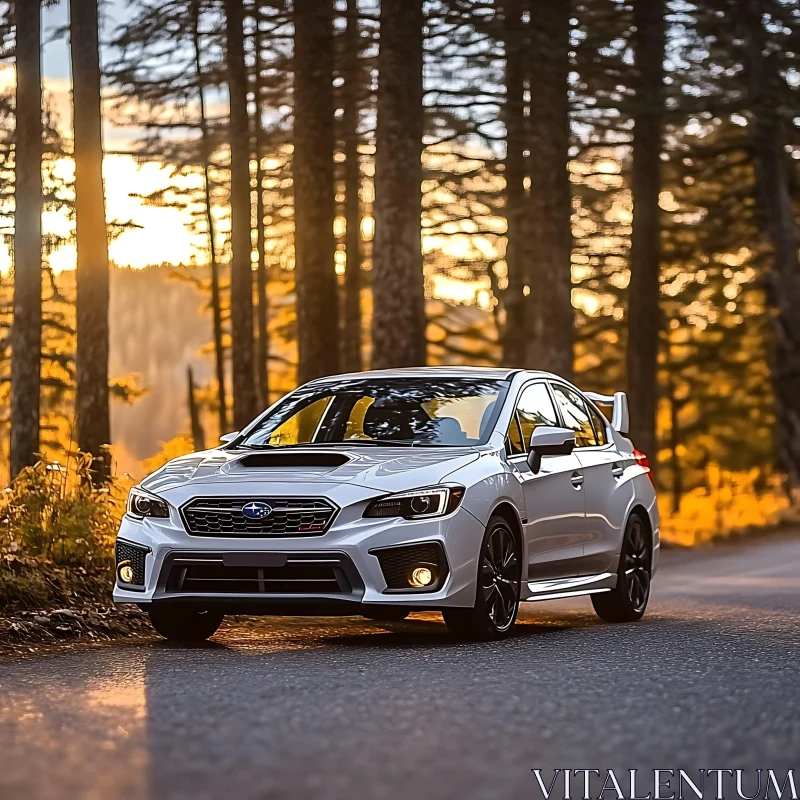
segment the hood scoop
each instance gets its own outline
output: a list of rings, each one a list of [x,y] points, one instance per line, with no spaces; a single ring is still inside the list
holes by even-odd
[[[276,453],[267,452],[250,454],[236,461],[236,466],[240,468],[324,468],[331,469],[342,466],[352,460],[347,455],[338,453],[310,452]]]

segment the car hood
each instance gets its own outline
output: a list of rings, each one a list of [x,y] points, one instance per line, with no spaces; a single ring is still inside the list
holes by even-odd
[[[349,484],[379,491],[393,492],[439,484],[447,475],[480,457],[477,449],[460,447],[418,448],[400,449],[396,447],[378,448],[323,448],[261,451],[231,451],[216,449],[174,459],[142,482],[142,487],[159,495],[179,488],[204,494],[223,488],[232,489],[238,484],[257,484],[265,489],[272,483],[286,488],[310,484]]]

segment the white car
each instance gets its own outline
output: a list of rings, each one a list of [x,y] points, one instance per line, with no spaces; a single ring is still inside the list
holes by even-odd
[[[644,614],[659,553],[659,513],[647,459],[627,440],[628,410],[625,394],[605,397],[584,393],[556,375],[521,370],[441,367],[380,371],[319,379],[302,386],[271,407],[244,430],[224,437],[221,447],[172,460],[132,490],[118,536],[115,602],[137,604],[148,612],[156,630],[168,639],[199,641],[215,633],[225,614],[355,614],[378,620],[400,620],[413,611],[441,611],[450,631],[465,638],[486,639],[507,636],[515,621],[520,602],[589,595],[599,616],[608,621],[634,621]],[[595,405],[613,405],[611,424]]]

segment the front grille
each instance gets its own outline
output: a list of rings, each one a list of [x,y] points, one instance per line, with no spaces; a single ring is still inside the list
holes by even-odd
[[[116,546],[116,564],[118,569],[122,561],[129,561],[134,574],[134,577],[131,585],[144,586],[145,582],[145,560],[147,549],[134,546],[121,541],[117,541]]]
[[[425,591],[434,591],[442,586],[447,573],[447,565],[442,548],[437,542],[428,544],[404,546],[375,550],[370,552],[378,558],[387,587],[387,591],[422,591],[410,587],[408,578],[411,570],[414,566],[422,564],[433,565],[437,568],[437,580]]]
[[[322,535],[330,527],[337,510],[335,506],[324,498],[251,498],[196,498],[182,507],[181,513],[187,532],[194,536],[249,537],[295,536],[305,537]],[[267,503],[273,510],[266,518],[255,520],[245,516],[242,509],[251,502]]]
[[[347,564],[338,556],[327,557],[299,555],[287,558],[283,566],[227,566],[222,558],[175,557],[171,562],[166,583],[166,593],[275,595],[286,594],[311,595],[351,594],[354,588],[347,574]]]

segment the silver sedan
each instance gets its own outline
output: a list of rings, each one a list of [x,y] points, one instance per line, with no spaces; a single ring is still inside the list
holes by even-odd
[[[555,375],[533,371],[445,367],[395,370],[338,376],[309,382],[283,398],[242,431],[225,436],[219,448],[174,459],[132,490],[117,541],[116,603],[135,603],[147,610],[156,629],[169,639],[198,641],[214,634],[225,614],[357,614],[380,620],[399,620],[414,611],[440,610],[449,629],[458,636],[476,639],[502,638],[512,629],[520,603],[589,594],[600,618],[616,622],[639,620],[645,610],[659,553],[659,513],[647,458],[626,438],[629,411],[624,393],[606,397],[583,392]],[[599,409],[608,405],[610,421]]]

